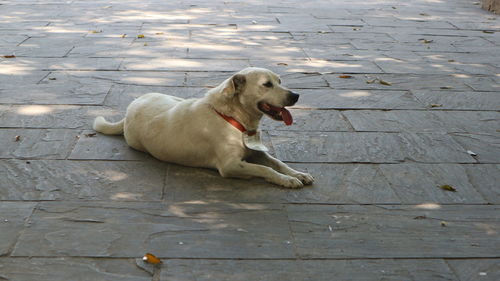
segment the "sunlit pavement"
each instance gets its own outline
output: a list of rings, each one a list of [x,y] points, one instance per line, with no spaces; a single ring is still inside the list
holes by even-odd
[[[471,0],[368,1],[174,1],[0,0],[0,279],[21,281],[114,280],[298,280],[500,280],[500,17],[484,11]],[[233,73],[247,66],[267,67],[280,74],[285,85],[302,94],[293,112],[295,124],[290,127],[267,119],[263,125],[265,141],[274,155],[300,170],[307,170],[316,177],[315,185],[298,190],[286,190],[258,180],[245,181],[221,178],[215,171],[189,168],[163,163],[127,147],[122,137],[95,135],[90,123],[98,114],[117,121],[134,98],[150,91],[186,97],[199,97]],[[149,251],[164,261],[157,267],[142,263],[142,256]]]

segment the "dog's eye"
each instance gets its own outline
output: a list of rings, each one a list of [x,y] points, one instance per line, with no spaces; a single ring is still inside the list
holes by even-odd
[[[274,87],[273,86],[272,82],[269,81],[264,84],[262,85],[268,88]]]
[[[280,85],[282,83],[281,79],[279,79],[278,82]]]

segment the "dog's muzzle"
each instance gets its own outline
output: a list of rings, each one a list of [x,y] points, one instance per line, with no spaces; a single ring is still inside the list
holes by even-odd
[[[289,91],[287,99],[287,106],[293,106],[298,100],[300,96],[300,95],[291,91]]]

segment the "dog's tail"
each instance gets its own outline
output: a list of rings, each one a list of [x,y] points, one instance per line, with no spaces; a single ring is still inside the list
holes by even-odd
[[[100,116],[98,116],[95,120],[93,125],[93,129],[98,132],[105,134],[112,135],[118,135],[123,134],[124,130],[124,124],[125,118],[120,121],[115,123],[109,122],[106,121],[104,117]]]

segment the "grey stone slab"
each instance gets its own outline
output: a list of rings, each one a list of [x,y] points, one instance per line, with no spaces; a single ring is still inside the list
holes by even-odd
[[[308,133],[276,131],[269,133],[272,141],[272,145],[276,152],[278,158],[285,161],[298,162],[340,162],[387,163],[394,163],[403,161],[405,154],[400,148],[399,139],[398,134],[378,133],[329,132],[306,132]]]
[[[50,73],[46,71],[35,71],[31,70],[26,72],[20,72],[12,71],[12,69],[4,68],[6,69],[0,69],[0,85],[4,85],[8,84],[15,85],[21,85],[36,84]]]
[[[403,20],[392,18],[378,17],[374,17],[364,16],[363,21],[372,26],[391,27],[413,27],[418,26],[419,28],[436,29],[457,29],[453,25],[445,21],[439,21],[417,20]]]
[[[86,130],[81,133],[74,148],[71,152],[68,159],[79,160],[87,159],[91,160],[142,160],[153,159],[153,157],[146,153],[135,150],[128,146],[123,136],[114,136],[99,134],[99,133],[93,136],[85,136],[96,132],[92,130]]]
[[[84,59],[78,58],[68,58],[19,58],[0,61],[0,67],[11,73],[24,74],[34,70],[85,70],[89,71],[94,70],[117,70],[123,60],[122,58],[88,58]]]
[[[61,105],[13,105],[0,114],[0,122],[1,126],[7,128],[11,127],[24,128],[60,128],[75,129],[79,128],[86,129],[91,129],[93,120],[98,116],[104,116],[108,118],[113,118],[119,114],[110,108],[99,106],[83,106]]]
[[[292,109],[289,110],[293,117],[293,123],[291,126],[287,126],[283,123],[264,116],[261,122],[260,128],[264,130],[275,130],[298,131],[353,131],[349,123],[339,111],[333,110],[310,110]]]
[[[104,104],[122,112],[124,112],[129,104],[136,98],[145,94],[154,92],[159,93],[176,96],[183,98],[198,98],[203,97],[208,90],[207,88],[191,87],[170,87],[148,86],[124,85],[116,85],[112,88],[107,96]]]
[[[431,112],[427,111],[403,110],[384,111],[374,110],[348,110],[342,112],[356,131],[409,132],[444,132],[448,130],[442,120],[436,116],[437,111]]]
[[[473,90],[478,91],[491,91],[495,92],[496,91],[500,91],[500,78],[493,76],[466,77],[468,76],[464,77],[464,78],[465,83],[473,89]]]
[[[498,253],[498,236],[493,235],[500,226],[498,210],[495,206],[479,205],[444,205],[428,203],[409,206],[374,205],[368,206],[322,206],[288,205],[287,208],[297,253],[302,258],[398,258],[485,257],[496,257]]]
[[[164,70],[174,71],[238,71],[246,67],[250,66],[247,60],[222,60],[200,59],[179,59],[157,58],[125,58],[120,67],[121,70],[159,71],[157,70],[166,71]]]
[[[192,203],[180,204],[148,203],[74,203],[42,203],[30,220],[30,227],[23,232],[11,256],[15,257],[22,256],[123,257],[137,257],[149,251],[162,258],[293,258],[293,250],[286,213],[281,206],[256,204],[214,204],[197,201]]]
[[[454,276],[443,260],[434,259],[428,260],[396,260],[385,259],[381,260],[318,260],[314,261],[308,260],[299,261],[281,260],[258,261],[246,260],[168,260],[166,264],[167,270],[162,270],[161,280],[204,281],[214,280],[227,281],[264,280],[287,281],[317,280],[324,281],[335,279],[344,280],[453,280]]]
[[[315,177],[315,183],[311,186],[296,190],[284,189],[257,179],[250,180],[230,179],[223,178],[215,171],[204,169],[191,168],[173,165],[169,169],[164,193],[167,201],[178,202],[183,202],[195,200],[208,200],[229,202],[308,203],[359,203],[363,204],[382,203],[395,203],[400,201],[379,169],[377,165],[347,164],[291,164],[292,167],[300,171],[307,171]]]
[[[340,78],[341,74],[328,74],[323,76],[332,88],[337,89],[344,89],[387,90],[439,90],[460,91],[470,91],[470,89],[463,80],[452,75],[431,75],[421,74],[419,75],[411,74],[352,74],[350,79]],[[386,85],[379,83],[380,79],[389,83],[392,85]]]
[[[477,161],[471,157],[462,146],[451,137],[445,134],[439,133],[426,134],[422,133],[402,133],[354,132],[308,132],[308,133],[278,131],[270,133],[272,144],[279,158],[286,161],[299,162],[351,162],[374,163],[395,163],[405,161],[411,161],[431,163],[474,163]]]
[[[210,40],[197,40],[187,43],[188,51],[187,55],[189,58],[202,59],[250,59],[255,60],[271,58],[279,60],[307,59],[306,55],[302,50],[300,45],[292,44],[285,44],[280,41],[265,42],[261,43],[249,40],[239,43],[231,43],[230,40],[222,40],[217,38]]]
[[[438,110],[443,109],[478,110],[500,110],[500,100],[498,97],[498,93],[494,92],[466,92],[444,91],[430,91],[420,90],[418,91],[412,91],[416,98],[429,109],[433,104],[442,106],[440,106],[433,108]]]
[[[456,73],[475,74],[493,75],[498,72],[497,68],[486,64],[475,63],[471,64],[455,62],[445,62],[435,63],[423,60],[380,60],[375,62],[384,72],[391,73],[427,74],[452,74]]]
[[[4,257],[0,259],[0,276],[8,280],[28,281],[35,280],[44,281],[85,280],[116,281],[120,280],[129,281],[150,281],[152,276],[135,266],[135,261],[132,259],[97,259],[57,257],[55,258],[12,258]]]
[[[500,279],[500,264],[498,259],[461,259],[459,260],[446,260],[454,272],[461,281],[471,281],[475,280],[488,281],[492,281]]]
[[[309,90],[302,90],[300,99],[298,103],[295,107],[300,108],[334,109],[421,109],[425,107],[415,98],[411,92],[403,91],[360,90],[346,90],[324,89],[311,89]]]
[[[1,202],[0,207],[0,255],[3,256],[9,254],[14,246],[17,240],[20,233],[24,228],[25,221],[30,217],[37,203],[23,202]],[[1,264],[0,267],[1,270]]]
[[[346,73],[383,73],[383,71],[374,63],[370,61],[332,61],[319,59],[305,60],[275,60],[272,58],[264,60],[259,60],[251,59],[250,63],[251,66],[267,68],[278,73],[288,72],[293,73],[293,72],[314,73],[328,73],[332,72],[339,73],[337,72]]]
[[[498,204],[500,201],[500,191],[499,187],[500,177],[500,166],[493,164],[483,164],[479,165],[465,165],[465,170],[470,182],[475,188],[478,192],[482,194],[486,201],[493,204]]]
[[[90,79],[75,79],[71,81],[58,80],[49,80],[45,81],[41,84],[31,85],[21,85],[9,84],[0,86],[0,103],[27,104],[88,104],[97,105],[101,104],[111,87],[112,83],[107,81],[97,81]]]
[[[76,37],[71,40],[68,38],[56,38],[52,37],[48,38],[44,37],[31,37],[19,45],[14,48],[14,54],[18,57],[58,57],[60,58],[65,56],[71,51],[81,38]]]
[[[49,160],[32,160],[28,161],[14,160],[0,160],[0,173],[2,180],[0,184],[0,200],[85,200],[132,201],[157,200],[161,199],[166,166],[156,161],[147,162],[85,161]]]
[[[403,203],[407,204],[434,203],[448,203],[477,204],[486,203],[485,199],[476,191],[475,186],[468,177],[466,170],[469,165],[447,164],[398,164],[396,165],[380,165],[380,169],[382,173]],[[439,187],[443,185],[450,185],[456,189],[456,192],[445,191]]]
[[[2,150],[0,150],[0,158],[25,158],[58,159],[64,159],[69,153],[76,140],[77,131],[65,129],[0,129],[0,134],[2,137],[0,138]],[[19,136],[19,140],[17,140],[17,136]]]
[[[433,111],[433,114],[443,121],[447,132],[457,132],[480,133],[495,133],[499,132],[500,128],[500,112],[494,111]]]
[[[500,133],[478,133],[474,134],[468,133],[453,133],[451,137],[463,146],[465,150],[469,150],[477,154],[474,158],[481,163],[500,163]]]

